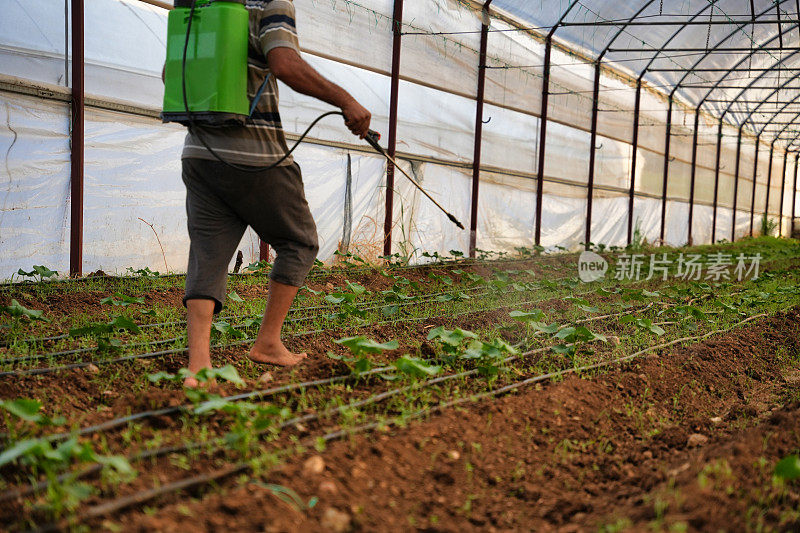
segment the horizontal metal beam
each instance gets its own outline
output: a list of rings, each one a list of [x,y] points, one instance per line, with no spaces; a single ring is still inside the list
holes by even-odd
[[[772,71],[777,72],[796,72],[800,71],[800,66],[796,67],[752,67],[730,68],[706,68],[702,67],[690,68],[681,68],[677,67],[665,68],[650,68],[648,72],[721,72],[725,73],[734,72],[768,72]]]
[[[774,47],[764,48],[760,50],[754,50],[749,47],[734,47],[713,49],[707,48],[692,48],[668,47],[663,49],[647,48],[609,48],[608,53],[628,53],[651,52],[659,51],[663,53],[748,53],[752,51],[757,53],[764,52],[797,51],[800,47]]]
[[[756,19],[749,18],[745,19],[735,19],[728,17],[726,19],[708,20],[694,20],[676,21],[654,20],[644,20],[629,22],[625,20],[602,20],[579,22],[561,22],[560,27],[588,27],[611,26],[710,26],[759,25],[774,25],[785,24],[789,21],[772,19],[768,20]]]
[[[707,84],[694,83],[686,84],[681,85],[682,88],[690,88],[709,89],[714,88],[718,90],[731,89],[766,90],[771,90],[776,87],[773,85],[758,86],[736,85],[720,85],[716,87],[713,86],[713,82],[707,82]]]
[[[736,103],[743,104],[763,104],[767,105],[772,104],[781,104],[785,102],[779,100],[766,102],[762,99],[756,100],[749,100],[741,99],[736,101]],[[729,99],[706,99],[705,102],[710,103],[724,103],[726,104],[732,101]],[[781,90],[794,90],[799,88],[793,87],[786,87]]]

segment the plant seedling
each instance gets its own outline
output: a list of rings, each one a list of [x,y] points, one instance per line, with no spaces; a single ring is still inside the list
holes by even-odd
[[[372,363],[366,356],[370,354],[377,354],[387,350],[394,350],[400,347],[397,340],[392,340],[385,343],[380,343],[362,336],[355,336],[340,339],[333,342],[348,348],[354,357],[348,357],[340,356],[328,351],[328,356],[333,359],[342,361],[349,366],[354,374],[360,374],[369,370],[372,368]]]
[[[52,270],[42,265],[34,265],[32,270],[28,273],[20,268],[17,273],[19,275],[25,277],[30,277],[34,278],[38,276],[40,281],[44,280],[44,279],[53,277],[58,275],[58,271]]]
[[[216,335],[220,335],[225,336],[231,339],[241,339],[246,338],[246,334],[238,330],[228,322],[221,320],[212,322],[212,332]]]
[[[666,333],[664,329],[657,325],[653,324],[652,320],[645,318],[639,318],[633,315],[627,315],[620,318],[620,323],[622,324],[631,323],[642,329],[660,336]]]
[[[435,365],[431,365],[419,358],[406,355],[394,362],[395,368],[400,372],[407,375],[415,377],[430,377],[434,376],[440,372],[442,367]]]
[[[118,292],[113,296],[106,297],[100,300],[100,303],[104,305],[109,304],[119,307],[123,307],[127,306],[131,304],[144,304],[145,302],[144,298],[128,296]]]
[[[12,299],[11,304],[7,306],[0,306],[0,311],[5,314],[11,317],[15,326],[24,318],[32,321],[36,320],[40,321],[49,322],[49,319],[43,317],[43,310],[35,310],[27,308],[20,304],[16,299]]]
[[[800,457],[797,455],[789,455],[777,463],[774,470],[774,475],[786,481],[790,481],[800,479]]]

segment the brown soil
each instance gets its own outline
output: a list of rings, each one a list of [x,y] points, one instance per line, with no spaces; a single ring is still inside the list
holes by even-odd
[[[137,510],[111,520],[133,531],[183,531],[189,524],[196,531],[391,531],[415,529],[429,531],[595,531],[603,525],[617,525],[622,530],[640,531],[681,526],[696,531],[744,531],[762,524],[776,530],[799,530],[800,485],[772,485],[772,470],[776,462],[789,453],[797,453],[800,430],[800,388],[796,379],[785,379],[780,367],[791,357],[796,375],[800,344],[800,310],[795,310],[685,348],[674,348],[610,372],[591,377],[570,376],[560,382],[521,390],[517,394],[444,411],[400,430],[356,436],[332,444],[321,454],[324,470],[316,474],[309,460],[315,453],[294,457],[265,476],[265,481],[293,488],[305,501],[316,496],[320,501],[312,510],[297,512],[255,483],[227,488],[196,500],[172,500],[152,516]]]

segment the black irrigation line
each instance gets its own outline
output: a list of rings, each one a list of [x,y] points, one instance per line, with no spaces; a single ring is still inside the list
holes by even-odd
[[[334,414],[343,410],[358,407],[376,402],[412,388],[419,388],[447,380],[474,374],[478,370],[473,370],[451,375],[438,377],[423,383],[417,383],[410,386],[378,394],[366,399],[328,410],[321,413],[313,413],[294,418],[281,423],[279,427],[283,428]],[[142,452],[134,456],[129,457],[129,461],[138,461],[156,457],[171,453],[179,453],[199,448],[210,444],[189,443],[179,446],[169,446]],[[49,484],[46,480],[21,489],[17,489],[0,494],[0,502],[10,499],[15,499],[43,489]],[[550,347],[546,346],[504,359],[505,363],[545,351]],[[76,477],[84,477],[102,470],[102,465],[96,464],[79,472]],[[583,323],[625,314],[628,310],[603,316],[591,317],[577,321],[576,323]],[[394,367],[383,367],[363,373],[362,376],[394,370]],[[230,400],[244,399],[254,393],[246,393],[242,395],[229,397]],[[729,330],[741,324],[767,314],[761,314],[744,320],[733,326]],[[57,480],[63,481],[69,478],[71,474],[62,474]],[[716,330],[699,337],[704,338],[724,330]],[[667,342],[664,346],[668,346],[682,341],[683,339]],[[656,302],[651,302],[639,310],[644,310],[653,306]],[[581,369],[568,369],[560,373],[575,372]],[[497,391],[503,391],[515,386],[513,384]],[[658,346],[649,348],[639,353],[658,348]],[[543,380],[542,375],[531,380]],[[264,430],[259,436],[266,434],[270,430]],[[337,435],[343,432],[335,432],[328,435]],[[596,367],[603,366],[608,363],[601,363]],[[294,387],[299,387],[304,384],[295,384]],[[483,394],[497,394],[491,391]],[[339,378],[345,378],[350,376],[339,376]],[[638,354],[634,354],[628,358],[634,357]],[[219,451],[219,446],[213,450]],[[475,398],[476,394],[469,397]]]
[[[564,369],[539,375],[488,391],[471,395],[424,408],[408,415],[398,416],[388,420],[367,423],[357,427],[329,432],[313,440],[321,439],[327,442],[378,428],[400,424],[410,419],[420,418],[449,408],[467,403],[472,403],[508,393],[532,384],[564,376],[568,374],[585,372],[601,368],[623,364],[647,353],[681,343],[703,340],[717,334],[729,332],[738,327],[756,319],[768,316],[766,312],[746,318],[728,328],[714,330],[701,335],[684,337],[645,348],[629,355],[597,363]],[[212,481],[238,473],[243,473],[251,470],[251,465],[244,461],[229,467],[209,473],[193,476],[95,506],[74,518],[74,522],[80,522],[117,512],[128,507],[146,502],[160,496],[180,491],[190,487],[205,485]],[[63,527],[66,523],[48,524],[39,531],[49,531]]]
[[[63,365],[55,367],[49,367],[0,372],[0,377],[30,375],[37,375],[53,373],[60,371],[87,367],[91,365],[99,366],[139,359],[145,359],[186,352],[186,347],[181,348],[123,356],[111,359],[100,359]],[[515,304],[505,305],[494,308],[472,310],[452,315],[438,315],[409,318],[401,320],[381,321],[358,325],[334,328],[341,330],[360,329],[372,326],[412,322],[445,317],[454,317],[483,312],[490,312],[517,305],[525,305],[542,302],[547,300],[534,300]],[[228,343],[211,345],[211,349],[228,348],[249,344],[254,341],[254,337]],[[290,334],[291,338],[322,333],[330,329],[315,329]]]
[[[49,441],[62,440],[74,436],[82,436],[115,428],[133,421],[160,416],[191,412],[192,404],[186,404],[179,406],[169,407],[156,410],[143,411],[83,428],[76,432],[67,432],[51,435],[47,437]],[[357,375],[351,374],[346,374],[324,379],[313,380],[299,383],[294,383],[262,390],[243,393],[226,397],[228,401],[260,399],[285,392],[335,383],[342,381],[355,380],[361,377],[394,370],[394,367],[389,366],[363,372]],[[572,323],[581,324],[616,317],[627,313],[645,311],[655,304],[652,302],[636,309],[627,309],[623,311],[599,316],[595,316],[577,320]],[[512,356],[503,362],[509,362],[523,356]]]
[[[476,259],[464,258],[409,265],[396,264],[360,266],[355,268],[346,266],[342,267],[333,266],[326,268],[313,269],[306,278],[317,279],[348,272],[360,273],[367,272],[392,271],[396,270],[401,271],[430,268],[441,268],[462,265],[467,266],[501,264],[533,261],[548,257],[555,257],[571,255],[575,252],[561,252],[557,253],[544,253],[540,256],[533,255],[526,257],[503,259]],[[165,273],[156,275],[100,275],[71,278],[31,280],[8,281],[0,283],[0,289],[43,284],[72,284],[103,280],[110,281],[121,281],[154,280],[184,277],[186,273]],[[271,268],[264,268],[250,272],[228,273],[228,278],[244,278],[262,276],[266,277]]]
[[[91,365],[97,366],[122,362],[131,360],[152,358],[186,352],[186,347],[181,348],[123,356],[111,359],[98,359],[90,361],[78,362],[61,366],[0,372],[0,378],[9,376],[38,375],[79,368],[85,368]],[[544,302],[553,298],[538,299],[490,308],[473,310],[453,315],[437,315],[367,323],[362,325],[340,326],[334,329],[346,330],[351,329],[359,329],[372,326],[411,322],[444,317],[442,316],[454,317],[477,313],[494,311],[517,305],[527,305]],[[255,340],[254,338],[248,338],[228,343],[212,345],[211,348],[228,348],[247,344]],[[288,334],[292,337],[297,337],[322,333],[335,328],[323,328],[298,332]],[[163,341],[152,341],[151,344],[164,343],[177,340],[182,340],[182,337]],[[575,294],[575,296],[583,296],[594,293],[597,289]],[[23,358],[17,358],[0,362],[0,364],[12,363]],[[43,358],[54,354],[46,354],[42,356],[23,356],[27,358]],[[413,300],[397,306],[411,305],[419,303]],[[518,291],[504,291],[510,294]],[[96,350],[96,348],[84,349],[90,351]],[[376,306],[380,308],[386,306]]]
[[[40,369],[14,370],[0,372],[0,377],[49,373],[53,371],[77,368],[84,368],[92,364],[96,365],[116,363],[133,359],[143,359],[183,352],[186,347],[169,350],[130,355],[109,359],[99,359],[74,363],[57,367],[48,367]],[[444,315],[435,315],[431,317],[423,317],[374,322],[353,326],[341,326],[290,333],[290,336],[297,337],[325,332],[334,329],[343,329],[360,328],[377,325],[382,325],[417,321]],[[56,352],[23,356],[2,360],[0,364],[12,364],[20,362],[43,359],[50,357],[80,353],[94,352],[98,348],[92,347]],[[119,347],[123,349],[134,346],[144,346],[170,343],[183,340],[183,336],[174,338],[131,344]],[[434,300],[419,301],[413,300],[403,303],[394,304],[388,303],[384,305],[364,309],[378,309],[394,305],[398,307],[405,307],[422,303],[429,303]],[[247,338],[232,343],[211,345],[212,348],[227,348],[252,342],[255,338]],[[523,305],[550,300],[551,298],[536,300],[511,305]],[[495,311],[509,306],[509,305],[493,308],[477,310],[473,312],[490,311]],[[520,291],[507,290],[498,292],[498,294],[513,294]],[[577,295],[582,296],[593,293],[595,291],[588,291]],[[490,290],[478,295],[493,294]],[[438,302],[443,304],[449,302]]]
[[[436,297],[459,292],[474,291],[482,287],[478,286],[466,286],[460,289],[456,288],[449,290],[419,294],[414,296],[413,302],[419,302],[416,298]],[[40,337],[30,337],[15,341],[21,343],[38,343],[65,339],[70,337],[69,333],[56,336]],[[326,305],[307,307],[291,307],[288,313],[293,314],[303,311],[334,311],[339,304]],[[162,326],[180,326],[186,324],[186,320],[177,321],[137,324],[140,329]],[[216,320],[233,320],[249,318],[260,318],[261,313],[253,313],[249,314],[219,316]],[[380,296],[357,302],[361,304],[376,304],[382,300]],[[72,351],[54,352],[43,356],[67,355],[82,352],[80,351]],[[363,310],[369,310],[383,307],[394,304],[387,302],[383,305],[373,307],[357,308]],[[316,318],[312,316],[289,319],[289,322],[307,320]],[[547,281],[557,282],[576,278],[568,277],[562,277]],[[9,346],[8,340],[0,341],[0,346]],[[12,359],[11,361],[21,361],[24,359]],[[522,283],[538,283],[535,281]],[[91,348],[84,351],[91,351]],[[410,305],[412,300],[408,300]],[[406,304],[396,304],[402,306]]]
[[[0,365],[7,364],[14,364],[23,362],[97,351],[97,346],[90,347],[51,352],[8,358],[0,360]],[[482,287],[470,287],[464,289],[418,295],[412,300],[398,304],[386,303],[382,305],[363,307],[354,306],[357,310],[362,311],[372,310],[394,305],[400,308],[419,303],[428,303],[443,295],[476,290]],[[186,338],[184,336],[137,343],[128,343],[118,348],[122,350],[135,347],[150,346],[175,342],[183,340]],[[290,312],[318,310],[335,310],[339,304],[306,308],[292,308]],[[286,319],[287,323],[296,323],[315,319],[319,316],[310,315]],[[139,328],[169,325],[184,325],[187,321],[178,321],[162,323],[140,325]],[[246,318],[255,318],[255,315],[239,315],[235,316],[218,317],[218,320]],[[46,338],[50,340],[56,340],[71,337],[67,334],[57,337]],[[45,338],[23,340],[19,342],[32,342],[44,340]],[[475,296],[489,295],[489,290]],[[242,327],[242,324],[233,324],[234,327]],[[372,304],[372,301],[361,302]],[[377,302],[378,298],[373,300]]]
[[[430,297],[426,299],[413,299],[397,303],[385,302],[381,305],[362,307],[355,306],[356,310],[363,311],[381,309],[394,306],[399,310],[414,305],[437,302],[437,298],[444,295],[478,290],[483,287],[473,287],[437,293],[420,295],[419,298]],[[31,361],[94,352],[99,349],[95,346],[61,351],[51,352],[1,359],[0,365],[15,364]],[[184,336],[137,343],[128,343],[117,348],[123,350],[135,347],[150,346],[173,343],[185,340]],[[520,291],[510,290],[493,291],[489,289],[472,296],[477,297],[496,294],[512,294]],[[318,316],[304,316],[287,319],[286,323],[300,323],[318,318]],[[325,309],[335,310],[338,303]],[[243,324],[233,324],[233,327],[243,327]],[[552,290],[547,288],[540,288],[540,290]],[[446,300],[438,303],[447,303]],[[321,331],[334,328],[327,328]],[[5,375],[0,372],[0,376]]]
[[[340,413],[345,410],[366,406],[414,389],[422,388],[449,380],[470,376],[479,373],[477,369],[445,375],[373,395],[367,398],[323,411],[294,417],[280,423],[278,428],[282,429]],[[376,374],[397,371],[392,365],[369,370],[357,376],[350,374],[319,380],[281,386],[263,391],[255,391],[225,398],[230,402],[257,397],[261,398],[298,389],[306,389],[310,387],[357,379]],[[142,418],[182,412],[191,413],[190,405],[169,408],[139,413],[82,429],[79,433],[53,435],[47,438],[51,442],[74,436],[80,436],[115,427]],[[168,454],[185,452],[205,447],[215,446],[208,451],[218,451],[226,442],[223,436],[204,443],[191,442],[176,446],[172,445],[148,450],[126,457],[131,463],[158,457]],[[0,502],[19,498],[44,489],[52,483],[48,480],[38,482],[29,486],[0,493]],[[503,359],[504,364],[549,350],[550,346],[543,346]],[[98,472],[104,467],[100,464],[95,464],[87,467],[77,473],[75,478],[82,478]],[[626,311],[579,320],[574,323],[583,323],[623,315]],[[57,481],[62,482],[73,477],[68,473],[58,477]],[[270,429],[258,433],[259,438],[268,433]],[[640,309],[647,309],[653,306],[652,302]]]

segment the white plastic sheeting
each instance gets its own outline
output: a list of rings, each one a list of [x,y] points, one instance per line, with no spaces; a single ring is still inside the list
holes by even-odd
[[[85,270],[120,271],[129,266],[181,271],[186,261],[187,242],[179,157],[184,131],[148,118],[90,109],[87,113],[86,161]],[[402,162],[461,222],[469,222],[480,12],[460,1],[425,0],[405,3],[400,71],[398,152],[413,155],[414,162]],[[488,46],[477,243],[479,249],[505,251],[533,243],[544,46],[541,40],[500,18],[492,18]],[[69,236],[69,167],[67,106],[58,102],[0,93],[7,119],[0,127],[0,153],[9,150],[0,171],[4,201],[0,222],[0,278],[36,261],[65,271]],[[552,55],[549,116],[542,210],[542,245],[575,247],[585,239],[593,66],[582,54],[596,57],[616,31],[612,26],[572,27],[558,29],[555,40],[579,55],[554,46]],[[373,112],[373,129],[387,131],[393,0],[330,1],[295,0],[303,56],[321,73],[346,89]],[[135,0],[95,0],[86,4],[86,89],[89,94],[154,109],[160,106],[166,11]],[[376,155],[306,143],[297,152],[321,241],[320,259],[326,260],[343,245],[349,158],[352,205],[350,249],[373,255],[381,253],[386,163]],[[591,241],[616,246],[626,242],[632,151],[634,87],[606,70],[601,71]],[[66,82],[64,1],[48,0],[31,3],[6,1],[0,24],[0,73],[61,86]],[[641,96],[633,222],[651,243],[660,239],[662,195],[667,105],[664,95],[645,88]],[[459,231],[397,172],[392,248],[419,260],[422,251],[467,251],[469,233]],[[682,86],[673,105],[665,241],[673,245],[687,242],[694,112],[680,101],[696,101],[700,90]],[[694,241],[709,243],[718,122],[702,114],[695,178]],[[603,60],[636,76],[675,27],[629,27],[614,45],[644,48],[640,54],[609,52]],[[719,176],[717,238],[730,238],[737,128],[725,125]],[[495,0],[493,6],[528,27],[553,25],[568,4],[534,0]],[[282,116],[286,131],[298,133],[329,106],[281,86]],[[631,16],[642,4],[589,0],[565,20],[587,20],[589,16],[617,20]],[[741,145],[737,207],[750,210],[755,139],[745,130]],[[780,205],[782,147],[776,146],[768,211],[774,219],[799,202],[787,183],[784,205]],[[754,36],[715,30],[708,43],[736,47],[769,39],[770,31],[759,25]],[[311,136],[323,142],[355,143],[339,117],[321,122]],[[758,156],[755,230],[765,207],[768,149],[762,141]],[[706,46],[706,27],[698,26],[681,30],[670,46]],[[668,88],[684,75],[680,72],[647,72],[644,85]],[[695,58],[657,56],[652,67],[690,67]],[[704,67],[730,67],[738,60],[734,54],[716,54],[702,61]],[[692,0],[669,8],[677,15],[706,10],[708,1]],[[247,261],[257,258],[258,240],[249,230],[240,246]],[[737,237],[750,233],[750,214],[737,215]],[[745,108],[734,106],[728,116],[736,124]],[[642,16],[656,15],[659,2],[652,2]],[[762,66],[767,54],[753,58],[753,66]],[[755,11],[767,9],[768,0],[758,0]],[[769,94],[751,90],[748,99]],[[733,11],[746,12],[742,0]],[[729,83],[747,85],[741,76]],[[783,100],[790,87],[776,95]]]

